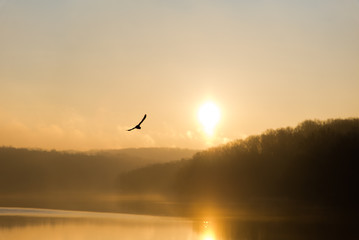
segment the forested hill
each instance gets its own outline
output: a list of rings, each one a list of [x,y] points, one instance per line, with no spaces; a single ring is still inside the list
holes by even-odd
[[[359,167],[359,119],[337,119],[324,121],[306,121],[293,128],[284,128],[273,130],[269,130],[260,135],[249,137],[243,140],[239,140],[195,154],[192,159],[145,167],[119,176],[118,184],[122,192],[139,194],[156,193],[181,202],[193,202],[210,201],[218,203],[227,203],[260,205],[273,203],[294,202],[309,206],[313,206],[357,209],[358,199]]]
[[[21,193],[62,192],[84,192],[82,191],[101,192],[116,191],[115,186],[115,181],[117,177],[121,172],[131,170],[151,164],[168,162],[175,159],[190,158],[197,151],[186,149],[164,148],[147,148],[93,151],[89,152],[79,152],[49,151],[34,149],[26,149],[7,147],[0,147],[0,194],[5,193]]]

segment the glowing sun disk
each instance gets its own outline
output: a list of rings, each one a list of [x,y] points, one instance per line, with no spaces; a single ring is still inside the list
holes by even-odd
[[[207,102],[200,107],[198,114],[198,118],[203,127],[205,132],[209,135],[212,135],[215,127],[217,124],[220,118],[220,113],[219,109],[215,104],[211,102]]]

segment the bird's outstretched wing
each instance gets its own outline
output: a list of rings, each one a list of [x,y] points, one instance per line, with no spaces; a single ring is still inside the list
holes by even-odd
[[[141,129],[140,125],[141,125],[144,120],[146,119],[147,115],[145,114],[143,118],[140,122],[141,123],[139,123],[134,127],[130,129],[126,130],[128,131],[131,131],[135,129]]]
[[[142,123],[146,118],[147,115],[145,114],[143,118],[139,124],[138,125],[138,126],[142,124]]]
[[[133,127],[133,128],[127,130],[127,131],[131,131],[135,129],[137,127]]]

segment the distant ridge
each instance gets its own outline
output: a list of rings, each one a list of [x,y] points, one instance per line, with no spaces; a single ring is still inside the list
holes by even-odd
[[[101,154],[111,156],[121,155],[125,154],[125,155],[137,157],[145,159],[151,159],[159,161],[162,159],[165,161],[172,161],[179,160],[183,158],[188,158],[192,157],[196,153],[200,151],[198,150],[189,149],[183,148],[170,148],[162,147],[164,148],[158,147],[160,148],[151,147],[153,148],[128,148],[118,149],[100,150],[96,150],[88,151],[88,153],[93,154]]]
[[[33,149],[6,147],[0,147],[0,194],[6,192],[30,192],[34,191],[38,192],[47,191],[77,191],[110,190],[115,191],[115,180],[121,172],[128,171],[151,164],[168,162],[192,157],[197,151],[186,149],[164,148],[156,148],[107,150],[89,151],[85,152],[49,151],[37,149]]]

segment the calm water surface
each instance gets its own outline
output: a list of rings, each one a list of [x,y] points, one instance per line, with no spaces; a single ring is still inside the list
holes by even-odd
[[[35,209],[15,208],[0,208],[0,240],[47,240],[51,239],[56,240],[89,240],[102,239],[100,240],[115,239],[147,240],[154,239],[162,240],[174,239],[203,239],[207,237],[193,227],[194,222],[184,219],[176,218],[158,217],[124,214],[102,213],[50,210]]]
[[[174,240],[178,239],[185,240],[297,240],[316,240],[359,239],[357,221],[349,220],[344,216],[333,221],[321,220],[306,220],[298,221],[298,219],[286,221],[276,219],[256,220],[231,218],[223,219],[205,219],[191,220],[183,218],[176,218],[125,214],[70,211],[18,208],[0,208],[0,240],[92,240],[111,240],[116,239],[127,240]]]

